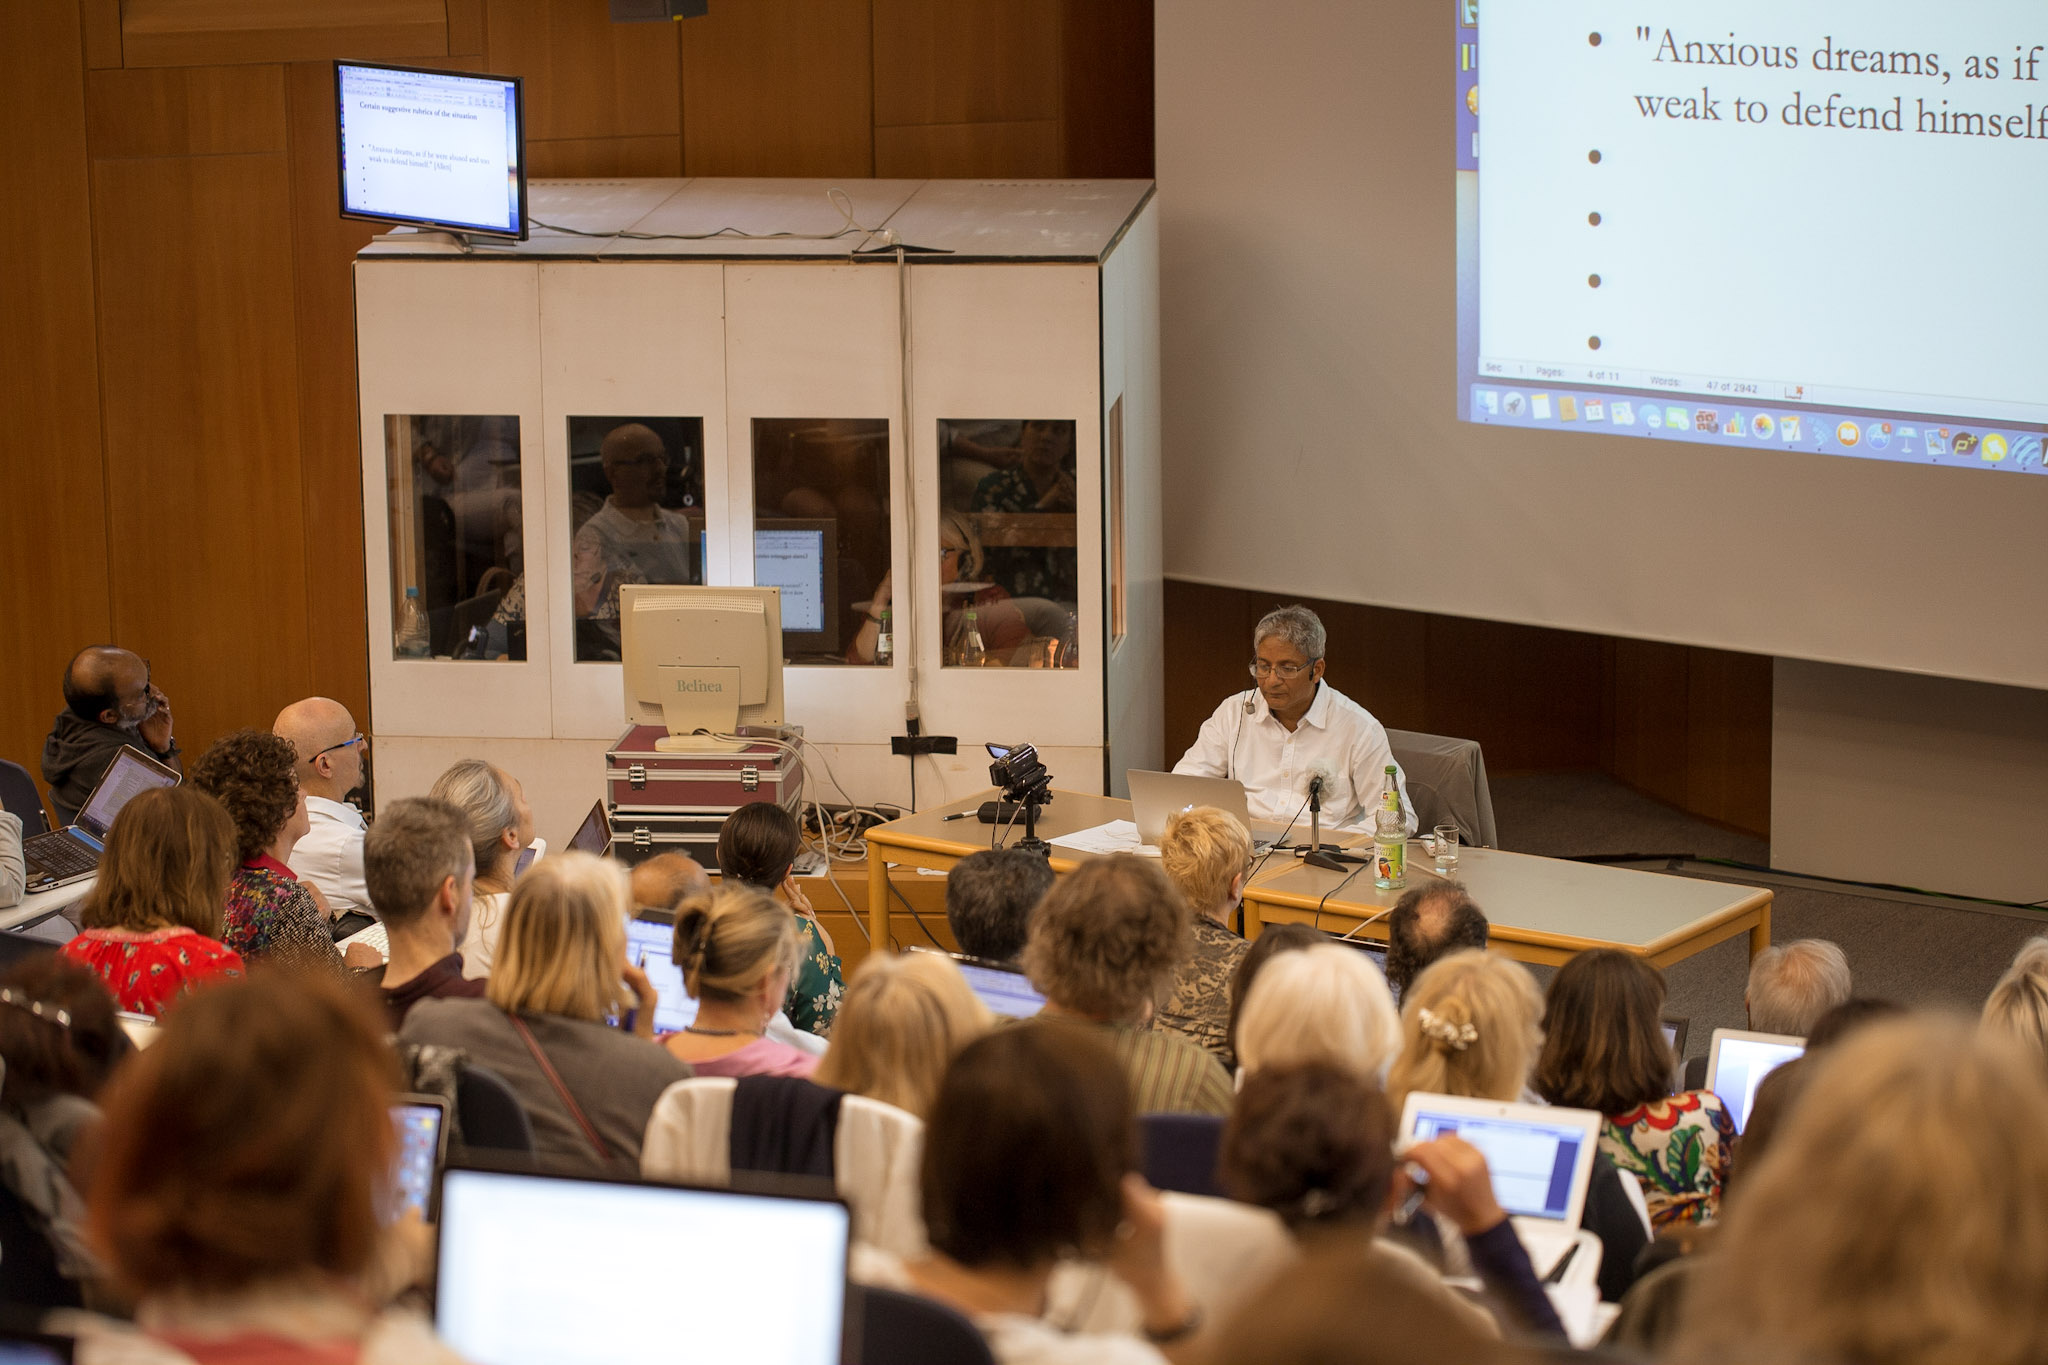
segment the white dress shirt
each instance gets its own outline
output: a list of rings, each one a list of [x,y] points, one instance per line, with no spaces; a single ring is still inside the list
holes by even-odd
[[[297,877],[318,887],[337,916],[350,911],[373,913],[365,881],[363,848],[366,825],[362,816],[352,805],[309,794],[306,798],[311,830],[295,844],[286,863]]]
[[[1283,825],[1298,818],[1296,835],[1308,829],[1306,805],[1309,775],[1320,766],[1328,771],[1322,806],[1324,828],[1370,832],[1387,765],[1395,763],[1384,727],[1369,712],[1324,682],[1297,727],[1291,732],[1272,715],[1262,693],[1254,688],[1227,698],[1203,725],[1196,741],[1173,768],[1176,774],[1232,778],[1245,786],[1252,818]],[[1408,832],[1414,834],[1418,819],[1405,785],[1405,774],[1395,765]]]

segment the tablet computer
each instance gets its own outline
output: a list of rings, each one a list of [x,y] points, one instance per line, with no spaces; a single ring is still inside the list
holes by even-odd
[[[408,1094],[390,1105],[390,1117],[398,1140],[388,1221],[395,1221],[408,1211],[417,1212],[423,1220],[432,1221],[435,1177],[446,1156],[448,1124],[446,1102],[435,1096]]]
[[[1721,1098],[1739,1134],[1743,1128],[1758,1085],[1772,1069],[1803,1054],[1806,1040],[1801,1037],[1716,1028],[1712,1033],[1705,1087]]]

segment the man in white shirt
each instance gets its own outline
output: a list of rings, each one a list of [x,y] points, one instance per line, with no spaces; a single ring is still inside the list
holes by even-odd
[[[1371,831],[1387,766],[1394,763],[1409,834],[1414,834],[1418,818],[1383,727],[1369,712],[1324,682],[1326,633],[1318,617],[1304,606],[1290,606],[1267,613],[1255,628],[1251,674],[1257,686],[1225,700],[1203,725],[1198,738],[1173,769],[1178,774],[1230,778],[1243,783],[1253,819],[1306,827],[1311,778],[1322,775],[1322,820],[1325,828]]]
[[[339,703],[319,696],[293,703],[278,714],[272,732],[292,743],[299,756],[298,773],[312,827],[292,849],[288,863],[294,874],[319,890],[336,919],[351,911],[374,913],[365,881],[363,847],[366,826],[362,815],[342,798],[362,782],[367,738],[357,729],[349,711]]]

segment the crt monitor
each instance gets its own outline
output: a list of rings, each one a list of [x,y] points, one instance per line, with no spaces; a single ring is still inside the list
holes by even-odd
[[[337,61],[335,65],[341,215],[522,240],[528,237],[521,78]]]
[[[778,588],[629,584],[619,590],[625,714],[630,724],[666,726],[668,734],[655,748],[671,752],[738,748],[710,736],[734,733],[740,725],[779,725],[783,719],[782,596]]]

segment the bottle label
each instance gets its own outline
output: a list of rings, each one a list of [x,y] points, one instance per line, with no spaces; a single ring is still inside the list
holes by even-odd
[[[1405,842],[1375,842],[1375,883],[1383,887],[1399,887],[1405,883]]]

